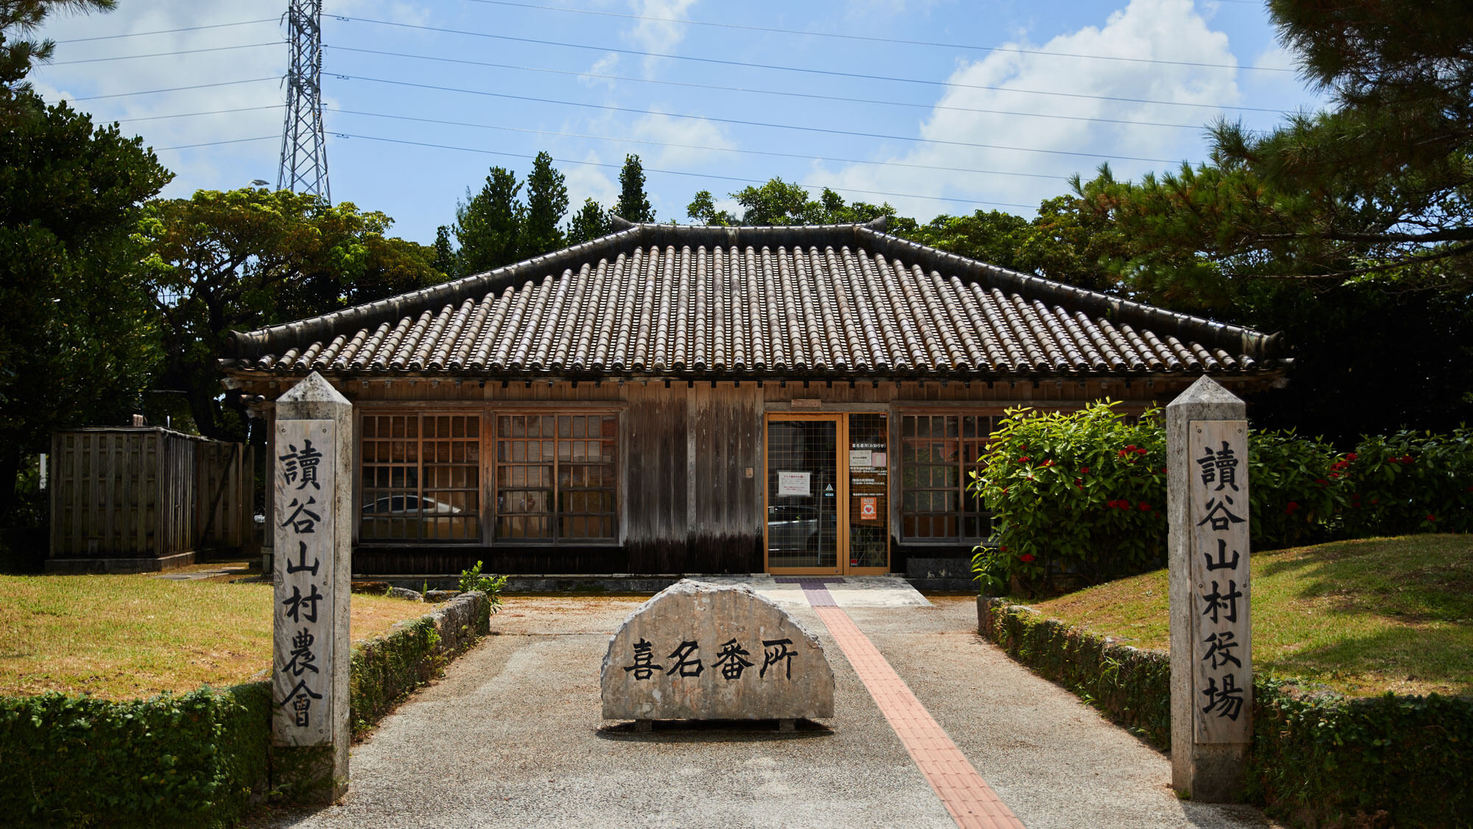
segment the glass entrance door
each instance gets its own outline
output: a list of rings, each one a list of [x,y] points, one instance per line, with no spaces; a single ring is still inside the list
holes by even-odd
[[[766,425],[765,509],[766,564],[768,572],[798,574],[879,574],[889,572],[888,419],[884,413],[821,414],[774,414],[769,415]]]
[[[836,416],[775,416],[768,420],[766,440],[767,462],[767,515],[766,520],[767,566],[770,571],[839,572],[839,505],[841,501],[838,454],[840,424]]]

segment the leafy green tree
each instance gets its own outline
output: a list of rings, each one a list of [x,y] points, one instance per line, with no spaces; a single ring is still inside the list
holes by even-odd
[[[750,186],[731,194],[743,208],[742,224],[764,226],[779,225],[864,223],[882,216],[895,216],[895,209],[886,203],[878,206],[862,202],[847,203],[841,195],[828,188],[823,189],[818,200],[810,198],[807,189],[801,185],[787,182],[779,177],[775,177],[760,186]]]
[[[915,241],[953,253],[1011,269],[1027,269],[1020,263],[1018,254],[1030,226],[1028,221],[1020,217],[998,211],[979,210],[970,215],[963,216],[939,215],[929,223],[907,233],[907,237]]]
[[[645,191],[645,177],[639,155],[629,154],[626,158],[620,174],[621,193],[614,209],[615,214],[629,221],[639,223],[655,222],[655,215]]]
[[[599,238],[609,233],[610,225],[608,214],[593,198],[586,198],[582,207],[570,220],[567,238],[568,244],[573,245]]]
[[[167,388],[184,390],[198,431],[210,437],[239,439],[245,436],[241,417],[220,396],[220,376],[216,364],[227,331],[245,330],[327,312],[433,284],[445,277],[432,266],[433,249],[383,235],[392,221],[380,212],[361,212],[351,203],[327,205],[314,195],[261,189],[198,192],[191,198],[150,202],[138,228],[149,249],[145,264],[166,351],[159,382]]]
[[[492,167],[480,192],[473,194],[468,190],[465,202],[458,204],[453,232],[459,246],[460,274],[481,273],[520,260],[522,225],[527,208],[519,199],[521,184],[514,173],[501,167]]]
[[[51,429],[120,421],[140,405],[139,393],[159,355],[156,330],[150,323],[149,304],[137,266],[141,253],[130,235],[143,201],[157,193],[171,177],[139,139],[123,137],[116,125],[100,128],[64,103],[48,106],[24,80],[32,62],[50,55],[53,44],[28,37],[54,8],[109,9],[112,2],[0,2],[0,123],[5,127],[0,146],[0,526],[16,520],[16,483],[23,456],[45,450]]]
[[[711,226],[730,226],[737,223],[736,218],[726,211],[717,209],[713,196],[709,190],[701,190],[696,193],[687,207],[687,216],[701,224]]]
[[[731,194],[743,208],[742,224],[760,226],[818,224],[822,206],[810,198],[807,189],[795,183],[786,182],[779,177],[775,177],[760,186],[750,186]]]
[[[528,190],[527,207],[521,231],[521,247],[518,258],[526,258],[554,251],[564,247],[564,238],[560,226],[568,206],[568,196],[564,175],[552,167],[552,156],[543,150],[537,154],[527,181]]]

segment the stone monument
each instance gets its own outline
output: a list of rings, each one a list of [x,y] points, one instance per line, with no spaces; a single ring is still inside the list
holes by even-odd
[[[1249,500],[1247,429],[1244,403],[1205,375],[1167,406],[1172,785],[1179,793],[1204,802],[1234,802],[1242,799],[1251,729],[1253,678],[1250,635]]]
[[[796,719],[833,717],[834,676],[819,640],[777,605],[743,585],[723,585],[685,579],[659,593],[636,610],[612,637],[602,664],[601,691],[604,719],[635,719],[642,730],[655,720],[778,720],[782,729],[791,730]]]
[[[351,404],[315,371],[277,400],[273,454],[274,624],[272,749],[274,779],[302,802],[332,803],[346,793],[348,784],[349,714],[348,672],[351,657],[349,631],[351,500]]]

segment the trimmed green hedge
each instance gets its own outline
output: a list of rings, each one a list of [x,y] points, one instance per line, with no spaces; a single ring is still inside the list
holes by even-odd
[[[1095,706],[1113,720],[1162,750],[1170,748],[1170,662],[1161,654],[1120,645],[1056,621],[1043,618],[1034,611],[996,599],[982,599],[986,603],[979,614],[979,631],[1013,657],[1044,677],[1071,690]]]
[[[1473,826],[1473,700],[1432,695],[1352,699],[1328,692],[1306,692],[1294,682],[1255,678],[1254,735],[1248,770],[1249,797],[1275,815],[1305,826],[1390,825],[1405,827]],[[981,599],[979,605],[979,632],[1023,664],[1080,695],[1112,720],[1127,727],[1164,751],[1170,748],[1169,658],[1166,654],[1121,646],[1000,599]]]
[[[401,700],[414,690],[440,675],[448,662],[489,631],[490,603],[482,593],[482,599],[473,601],[453,600],[425,617],[398,625],[389,636],[363,643],[354,649],[350,671],[350,722],[355,739],[364,735]]]
[[[0,697],[0,826],[230,826],[244,816],[253,799],[272,787],[269,758],[271,695],[269,682],[253,682],[218,691],[207,687],[190,693],[119,702],[51,693],[32,697]],[[443,604],[423,618],[401,625],[390,635],[355,647],[350,670],[350,716],[355,736],[363,734],[409,692],[438,675],[448,661],[488,631],[490,605],[483,594]]]
[[[0,813],[8,826],[228,826],[243,816],[253,791],[267,779],[270,706],[269,683],[255,682],[220,691],[207,688],[181,695],[164,695],[153,699],[117,702],[52,694],[23,698],[0,698]]]

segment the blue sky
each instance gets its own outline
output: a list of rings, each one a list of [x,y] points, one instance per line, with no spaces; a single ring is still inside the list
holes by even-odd
[[[1263,4],[1254,0],[1130,0],[1126,2],[888,0],[713,3],[707,0],[325,0],[323,91],[332,197],[393,216],[396,234],[425,243],[494,164],[525,175],[536,152],[547,149],[567,179],[573,209],[587,196],[611,205],[625,153],[641,155],[657,219],[683,221],[692,194],[706,188],[731,209],[730,192],[775,176],[873,202],[887,201],[923,222],[938,214],[998,208],[1030,217],[1039,200],[1065,192],[1070,174],[1090,176],[1103,161],[1128,178],[1205,158],[1204,124],[1224,116],[1260,130],[1317,101],[1277,44]],[[37,89],[141,136],[177,175],[165,196],[277,180],[287,59],[281,16],[286,4],[213,0],[121,0],[112,14],[56,15],[42,31],[58,42],[54,63],[32,73]]]

